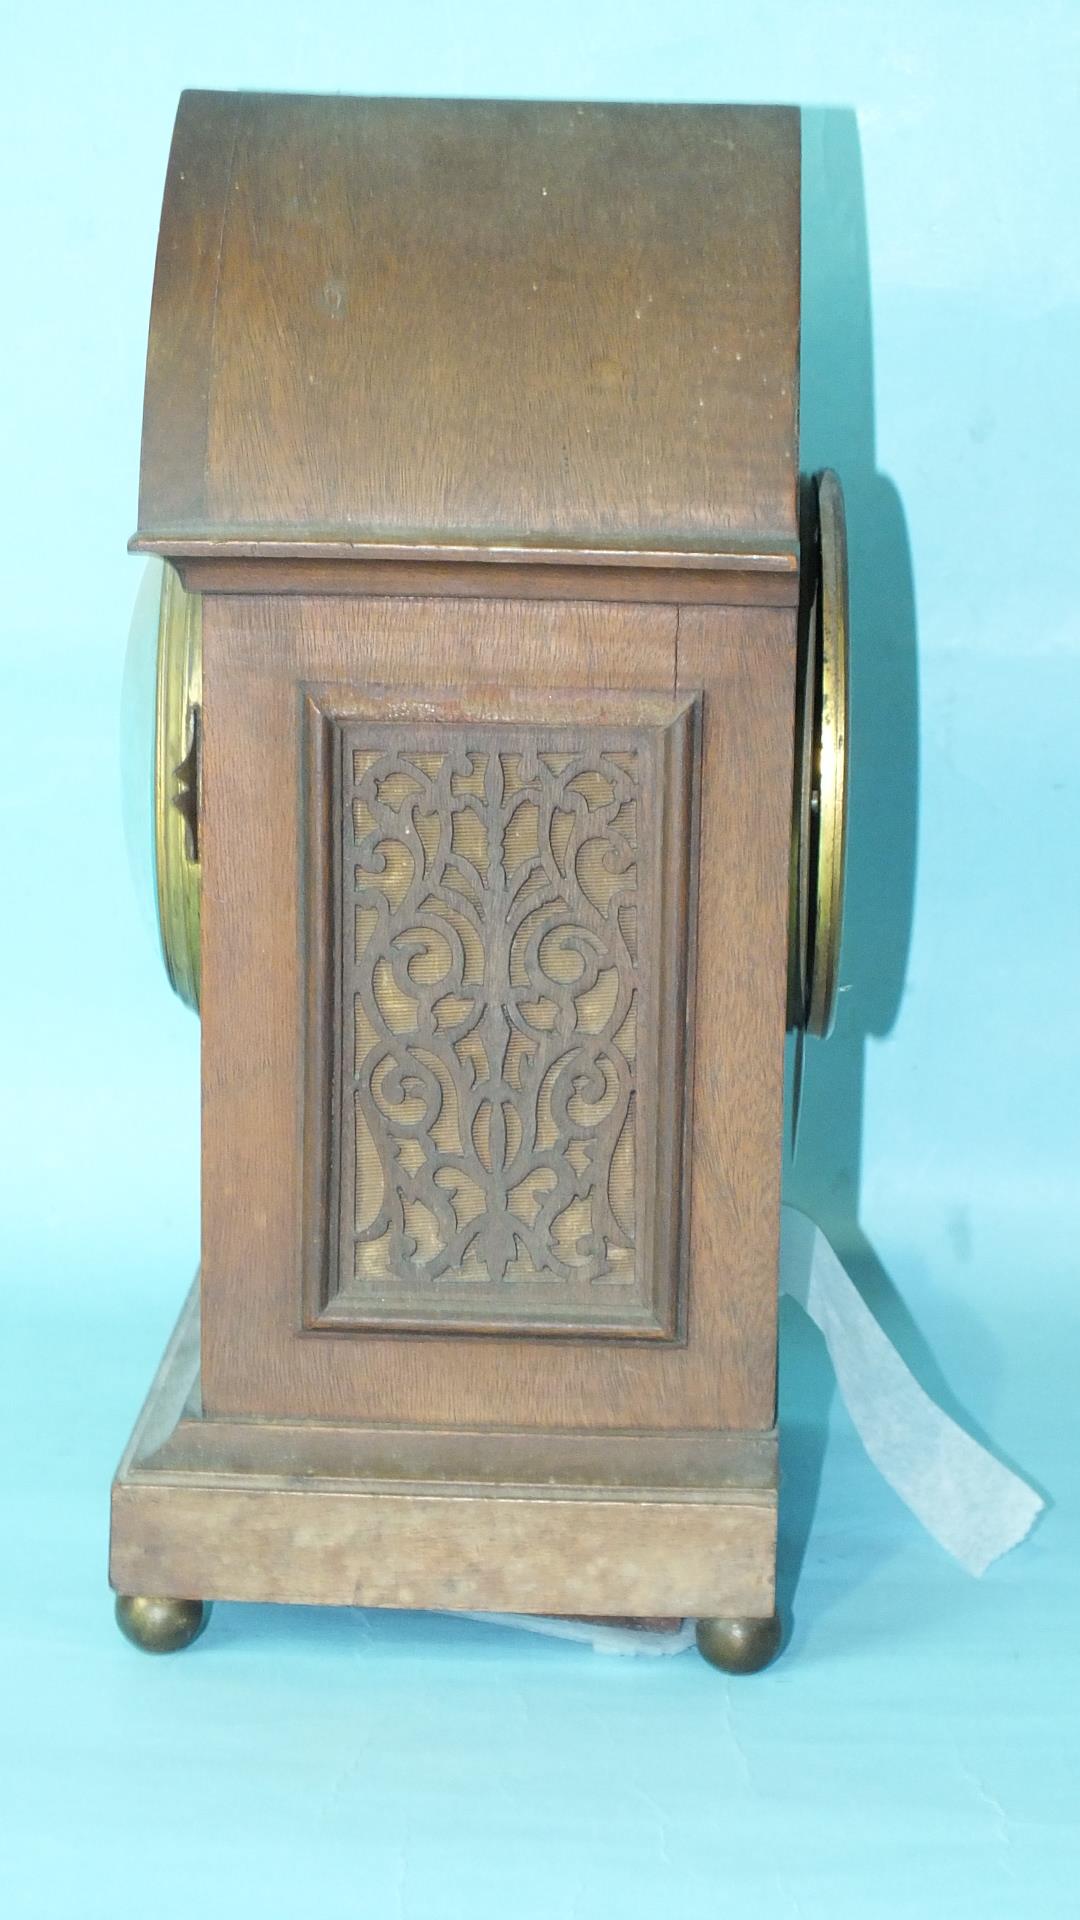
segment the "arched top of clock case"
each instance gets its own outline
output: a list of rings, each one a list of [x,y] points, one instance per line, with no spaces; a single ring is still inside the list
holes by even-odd
[[[515,561],[795,573],[798,563],[799,117],[793,109],[360,99],[189,92],[180,101],[165,192],[150,328],[137,549],[181,557]]]

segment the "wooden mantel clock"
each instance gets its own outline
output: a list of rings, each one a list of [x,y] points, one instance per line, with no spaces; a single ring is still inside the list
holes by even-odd
[[[799,115],[784,109],[385,100],[190,93],[181,100],[165,193],[148,356],[137,551],[162,559],[157,728],[158,894],[167,967],[202,1019],[202,1269],[114,1484],[111,1571],[122,1626],[141,1645],[165,1650],[193,1639],[212,1599],[615,1616],[695,1616],[705,1657],[732,1671],[762,1666],[776,1650],[776,1308],[785,1025],[826,1031],[835,987],[842,865],[846,627],[842,512],[834,476],[800,482],[797,451],[800,227]]]

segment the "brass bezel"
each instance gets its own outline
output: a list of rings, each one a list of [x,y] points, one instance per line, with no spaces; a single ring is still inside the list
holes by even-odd
[[[806,1022],[807,1032],[823,1039],[831,1033],[836,1015],[842,930],[847,824],[847,788],[849,645],[849,617],[846,527],[842,488],[836,473],[826,469],[817,478],[820,561],[818,608],[819,648],[818,716],[814,786],[817,795],[812,923]]]
[[[155,855],[158,920],[163,956],[171,985],[185,1003],[198,1011],[200,992],[201,923],[201,883],[198,842],[199,727],[202,697],[201,596],[186,593],[174,568],[166,564],[163,569],[158,636],[154,785]]]

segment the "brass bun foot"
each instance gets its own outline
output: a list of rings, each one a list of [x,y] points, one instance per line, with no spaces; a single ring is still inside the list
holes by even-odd
[[[211,1609],[208,1603],[197,1600],[121,1595],[117,1596],[115,1607],[116,1620],[125,1637],[142,1650],[152,1653],[166,1653],[181,1650],[193,1643],[206,1625]]]
[[[738,1617],[708,1617],[699,1619],[696,1628],[697,1645],[703,1657],[712,1665],[729,1674],[748,1674],[760,1671],[776,1657],[781,1645],[781,1628],[779,1616],[775,1614],[762,1618]]]

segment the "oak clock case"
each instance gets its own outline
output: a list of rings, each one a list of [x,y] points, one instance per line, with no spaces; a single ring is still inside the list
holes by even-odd
[[[153,845],[158,923],[170,982],[203,1019],[203,1266],[114,1483],[111,1575],[124,1632],[151,1651],[187,1645],[219,1598],[696,1619],[705,1658],[730,1671],[754,1671],[777,1651],[775,1329],[784,1030],[826,1035],[835,1009],[842,900],[847,736],[847,601],[842,497],[837,476],[797,477],[798,116],[785,110],[358,101],[198,93],[182,97],[166,189],[150,338],[137,549],[158,569]]]

